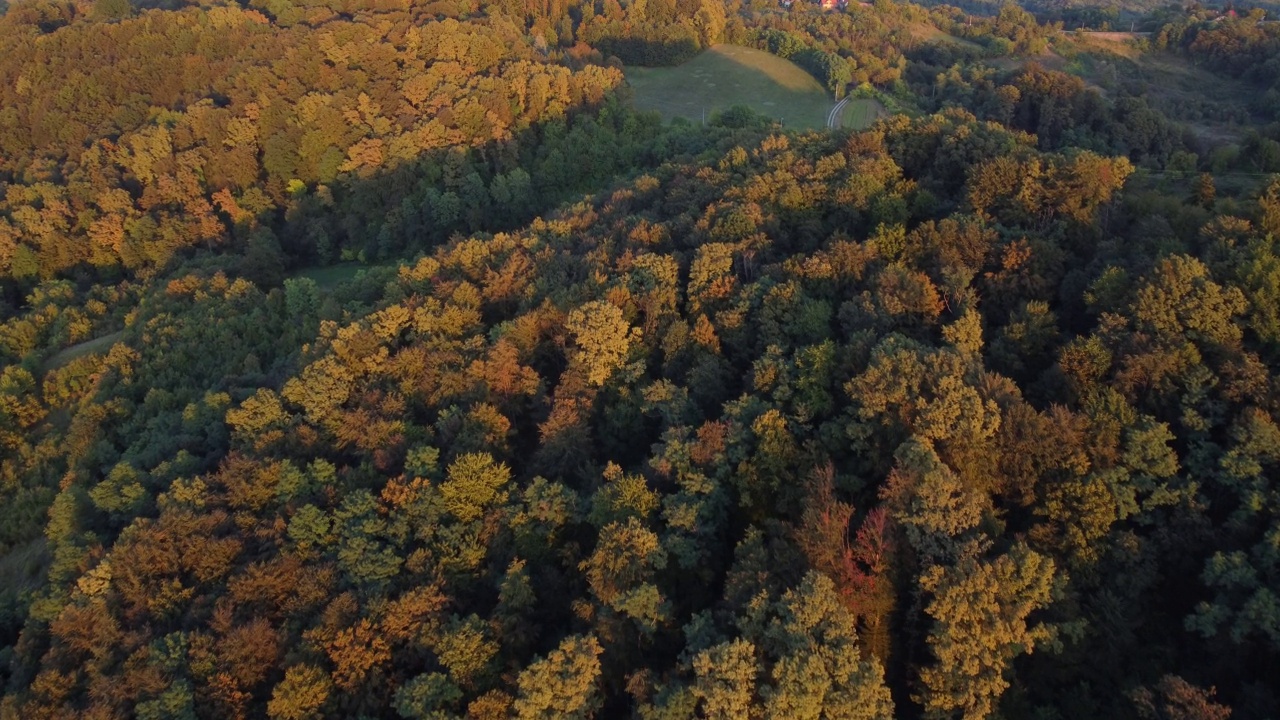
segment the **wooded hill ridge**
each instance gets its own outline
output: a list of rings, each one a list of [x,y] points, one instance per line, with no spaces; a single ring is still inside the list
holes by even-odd
[[[1280,713],[1280,176],[1280,25],[1244,8],[1231,19],[1197,8],[1161,14],[1153,35],[1120,43],[1064,31],[1011,4],[988,16],[885,0],[838,10],[710,0],[266,2],[220,3],[19,0],[0,19],[0,720],[122,718],[1113,718],[1264,720]],[[718,42],[750,46],[795,63],[832,95],[873,100],[890,115],[866,130],[794,131],[742,107],[670,123],[633,105],[625,68],[680,64]],[[1155,74],[1213,81],[1200,98],[1147,82]]]

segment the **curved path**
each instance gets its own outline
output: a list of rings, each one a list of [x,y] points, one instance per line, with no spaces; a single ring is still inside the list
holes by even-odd
[[[833,129],[841,126],[842,114],[845,107],[848,103],[851,97],[845,97],[832,108],[827,117],[827,127]]]

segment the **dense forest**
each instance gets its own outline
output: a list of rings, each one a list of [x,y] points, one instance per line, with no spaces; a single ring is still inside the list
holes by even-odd
[[[710,0],[333,0],[224,2],[12,0],[0,24],[0,720],[86,718],[965,718],[1263,720],[1280,714],[1280,179],[1280,28],[1264,11],[1169,10],[1124,52],[1189,67],[1249,92],[1230,108],[1172,102],[1133,79],[1100,86],[1083,38],[1011,4],[987,13],[882,0],[824,12],[814,5]],[[837,99],[874,99],[889,111],[869,129],[796,132],[744,108],[670,123],[632,103],[628,67],[678,64],[721,41],[754,47],[794,62]]]

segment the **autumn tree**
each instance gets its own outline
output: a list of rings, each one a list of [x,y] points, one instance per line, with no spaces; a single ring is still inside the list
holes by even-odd
[[[520,673],[517,683],[519,691],[514,707],[515,716],[522,719],[545,718],[592,718],[600,706],[601,700],[598,685],[602,648],[593,636],[572,636],[564,640],[544,658],[532,663]]]
[[[1054,561],[1019,545],[1007,553],[990,560],[966,557],[953,567],[933,566],[920,578],[921,587],[932,596],[925,609],[934,622],[927,641],[936,663],[920,670],[922,689],[918,697],[928,717],[949,718],[958,714],[965,719],[990,717],[1008,684],[1009,663],[1020,654],[1029,653],[1052,638],[1049,628],[1028,622],[1028,615],[1048,605],[1053,593]]]

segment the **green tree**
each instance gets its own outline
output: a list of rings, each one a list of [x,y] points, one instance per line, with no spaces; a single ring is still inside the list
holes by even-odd
[[[396,690],[395,697],[395,709],[401,717],[417,720],[448,720],[458,716],[448,710],[464,697],[458,687],[452,683],[446,675],[439,673],[426,673],[412,678]]]
[[[150,494],[142,483],[144,477],[128,462],[122,462],[113,467],[106,477],[89,491],[89,497],[98,508],[123,518],[131,517],[141,511],[150,498]]]
[[[693,660],[693,669],[697,678],[692,691],[698,700],[702,716],[711,720],[728,720],[751,717],[758,671],[755,645],[744,639],[737,639],[707,649],[699,653]]]
[[[668,610],[666,601],[654,581],[656,573],[666,567],[667,556],[659,541],[658,536],[647,528],[634,516],[623,522],[613,522],[602,529],[594,552],[581,566],[594,596],[607,608],[631,618],[646,632],[653,632],[666,618]]]
[[[704,718],[751,718],[792,717],[810,720],[845,718],[860,720],[886,720],[893,717],[893,704],[878,661],[863,658],[857,639],[855,616],[843,605],[832,581],[824,575],[809,571],[799,584],[771,603],[758,594],[736,621],[743,636],[706,647],[692,654],[691,668],[694,676],[690,689]],[[686,629],[692,651],[701,634],[697,618]],[[683,701],[678,693],[663,699],[667,704]]]
[[[1259,211],[1259,226],[1265,233],[1269,233],[1274,238],[1280,238],[1280,175],[1272,176],[1258,199]]]
[[[773,662],[769,681],[761,690],[766,717],[789,717],[817,720],[824,718],[848,718],[852,720],[882,720],[893,717],[893,704],[883,678],[883,669],[875,659],[864,659],[859,648],[854,616],[843,605],[832,581],[824,575],[809,572],[799,586],[785,593],[776,605],[773,618],[765,627],[760,645]]]
[[[505,489],[510,480],[510,470],[505,464],[499,463],[486,453],[474,453],[460,456],[448,468],[445,481],[440,485],[440,492],[447,510],[461,522],[470,522],[479,519],[487,509],[505,501],[507,495]]]

